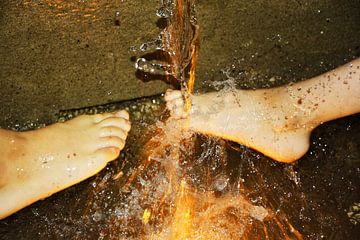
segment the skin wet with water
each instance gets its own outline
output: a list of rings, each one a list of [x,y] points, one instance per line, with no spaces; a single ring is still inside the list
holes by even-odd
[[[290,239],[298,237],[297,230],[309,238],[320,239],[334,236],[333,227],[340,222],[344,228],[336,233],[351,237],[355,230],[348,225],[341,211],[343,207],[336,208],[328,204],[322,209],[321,204],[328,200],[328,196],[317,196],[318,189],[331,186],[345,199],[346,193],[350,194],[358,188],[351,182],[358,182],[358,178],[351,176],[351,166],[340,166],[335,161],[337,157],[331,159],[333,152],[329,148],[329,142],[323,140],[322,133],[315,135],[314,148],[302,161],[299,166],[306,160],[310,160],[309,167],[303,170],[297,165],[289,167],[276,163],[249,149],[217,139],[197,136],[193,143],[181,139],[182,133],[164,130],[169,126],[162,123],[152,126],[140,117],[139,126],[144,128],[142,132],[131,140],[132,144],[122,156],[123,162],[114,163],[103,173],[85,183],[67,191],[57,198],[38,204],[9,220],[9,225],[14,224],[27,217],[36,218],[43,226],[27,223],[29,228],[18,232],[21,234],[27,231],[27,235],[45,239],[51,236],[59,236],[71,239],[80,239],[87,235],[97,239],[106,238],[140,239],[145,236],[169,239],[173,236],[182,237],[211,234],[207,230],[214,227],[220,232],[219,239],[225,236],[235,239],[245,237],[249,239],[253,236],[268,236],[273,239],[281,238],[287,235]],[[187,220],[187,232],[179,232],[173,217]],[[322,175],[326,181],[315,182],[314,168],[318,174],[322,170],[328,170]],[[329,171],[335,166],[343,170],[336,176]],[[345,207],[358,198],[347,196],[349,200],[341,204]],[[316,164],[318,159],[330,160],[329,165]],[[343,184],[349,186],[343,194],[339,192]],[[206,225],[197,232],[193,228],[199,225]],[[241,231],[231,231],[241,223]],[[349,146],[349,149],[357,149],[357,146]],[[333,141],[339,135],[329,138]],[[230,227],[224,228],[225,223]]]
[[[305,239],[332,239],[342,239],[335,236],[357,236],[357,227],[350,222],[344,210],[349,209],[358,200],[359,172],[356,172],[356,156],[360,156],[356,146],[349,142],[359,142],[358,135],[352,133],[360,132],[357,123],[359,116],[354,116],[325,125],[316,131],[312,139],[312,146],[308,154],[293,166],[280,164],[240,145],[198,135],[195,142],[183,149],[182,154],[197,160],[191,166],[186,160],[181,163],[188,173],[187,186],[197,190],[194,196],[216,200],[219,204],[231,194],[236,194],[240,192],[246,203],[266,209],[271,217],[263,223],[273,229],[280,225],[291,225],[301,233]],[[0,230],[5,239],[20,239],[24,236],[42,239],[62,236],[68,239],[81,239],[86,236],[96,239],[103,237],[122,236],[125,240],[140,233],[145,234],[148,227],[143,221],[144,211],[150,209],[151,203],[162,201],[162,197],[169,191],[169,178],[160,163],[165,158],[159,157],[151,161],[147,168],[141,163],[147,155],[143,151],[143,147],[153,136],[158,135],[160,130],[152,125],[162,117],[164,105],[160,105],[161,96],[157,99],[145,99],[139,102],[131,102],[125,108],[132,109],[133,129],[137,129],[130,136],[129,143],[119,161],[114,162],[97,176],[48,199],[37,203],[0,223]],[[248,234],[263,232],[264,227],[261,221],[251,219],[252,225]],[[243,205],[234,204],[225,218],[236,219],[236,213]],[[216,187],[218,179],[230,179],[222,192]],[[167,206],[176,201],[176,196],[168,194]],[[131,180],[132,184],[129,185],[129,178],[140,169],[142,174]],[[148,221],[161,233],[157,226],[152,215]],[[345,138],[349,143],[346,148],[342,148]],[[332,195],[327,195],[330,188]],[[220,214],[224,220],[224,212]],[[124,174],[118,177],[120,171]],[[159,209],[157,203],[154,209]],[[164,140],[160,136],[158,141]],[[108,106],[112,109],[117,106]]]

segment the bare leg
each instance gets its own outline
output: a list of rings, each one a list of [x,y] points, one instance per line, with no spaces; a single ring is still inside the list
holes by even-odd
[[[283,162],[293,162],[305,154],[309,146],[309,137],[312,130],[321,123],[341,117],[360,112],[360,58],[346,65],[324,74],[296,84],[270,89],[248,90],[236,90],[228,92],[209,93],[192,97],[192,107],[186,121],[187,127],[193,130],[225,138],[245,145],[255,149],[276,160]],[[180,92],[169,90],[166,94],[165,99],[173,117],[178,118],[186,117],[183,108],[184,103]]]
[[[94,115],[84,115],[63,123],[59,123],[37,130],[26,132],[17,132],[0,129],[0,219],[5,217],[34,202],[49,196],[81,181],[95,174],[105,167],[108,162],[116,158],[124,146],[127,135],[130,128],[129,115],[125,110],[120,112]]]

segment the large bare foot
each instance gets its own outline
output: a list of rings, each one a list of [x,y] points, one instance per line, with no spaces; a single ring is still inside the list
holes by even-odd
[[[296,160],[305,154],[309,147],[309,136],[312,129],[316,124],[311,126],[302,122],[298,114],[292,113],[293,109],[284,100],[279,97],[279,89],[268,89],[266,90],[238,90],[227,92],[208,93],[191,97],[192,106],[188,114],[184,112],[184,101],[180,91],[168,90],[165,95],[165,100],[173,118],[183,119],[185,126],[195,131],[220,137],[237,142],[257,150],[270,157],[275,160],[288,163]]]
[[[80,116],[64,123],[59,123],[37,130],[25,132],[17,132],[0,129],[0,219],[1,219],[38,200],[42,199],[79,182],[95,174],[105,167],[108,162],[117,158],[124,145],[130,127],[129,116],[125,110],[120,112],[94,115],[86,115]]]

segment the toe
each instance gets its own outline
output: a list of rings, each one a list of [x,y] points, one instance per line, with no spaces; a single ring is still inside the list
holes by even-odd
[[[183,106],[184,104],[184,102],[182,98],[178,98],[174,100],[173,103],[175,106],[180,107],[178,106]]]
[[[115,159],[119,156],[120,152],[120,150],[119,148],[109,147],[105,147],[107,148],[103,148],[96,150],[95,155],[96,153],[97,157],[103,161],[107,162],[111,161]]]
[[[113,136],[108,136],[110,137],[104,137],[100,138],[99,145],[98,143],[98,148],[106,148],[110,147],[119,148],[121,150],[123,149],[125,144],[125,140],[121,138]]]
[[[105,119],[109,118],[114,117],[114,113],[103,113],[101,114],[97,114],[93,115],[94,119],[95,122],[98,123],[104,120]]]
[[[111,126],[107,127],[105,127],[101,129],[100,133],[100,137],[109,137],[113,136],[118,137],[124,140],[127,138],[127,132],[122,129],[122,128]]]
[[[190,114],[184,111],[180,117],[180,118],[184,118],[184,119],[188,117],[189,115]]]
[[[176,99],[169,101],[166,102],[166,107],[170,110],[172,111],[173,110],[176,108],[183,108],[184,102],[182,98],[176,98]]]
[[[172,101],[168,101],[167,103],[166,101],[166,106],[168,110],[172,111],[174,107],[174,103]]]
[[[117,117],[110,117],[105,119],[98,123],[102,127],[112,127],[112,126],[121,128],[122,129],[127,132],[130,130],[131,126],[130,122],[127,120],[123,118]]]
[[[126,110],[122,110],[117,112],[116,111],[115,116],[126,119],[127,120],[129,120],[129,114]]]
[[[182,96],[181,92],[177,90],[175,91],[169,91],[169,90],[165,93],[165,97],[164,97],[166,101],[170,101],[175,99],[177,98],[181,98]]]
[[[179,108],[177,108],[173,111],[174,117],[179,118],[181,118],[183,115],[183,109]]]

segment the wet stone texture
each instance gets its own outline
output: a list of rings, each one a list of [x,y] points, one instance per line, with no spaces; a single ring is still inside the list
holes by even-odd
[[[203,88],[213,81],[223,80],[229,77],[234,78],[238,87],[246,88],[275,86],[308,78],[334,68],[345,63],[356,56],[360,56],[360,2],[351,0],[339,1],[332,0],[326,1],[300,1],[296,0],[284,1],[280,0],[272,1],[261,0],[251,1],[237,1],[199,0],[197,9],[201,35],[200,54],[198,62],[198,87]]]
[[[33,1],[29,0],[14,1],[4,0],[0,2],[0,91],[1,113],[0,126],[5,127],[37,121],[42,123],[54,121],[59,110],[80,108],[157,94],[168,87],[161,81],[143,81],[135,76],[134,61],[138,53],[130,52],[129,48],[154,39],[159,35],[161,25],[154,13],[161,2],[140,0],[94,1],[66,0],[62,1],[50,0]],[[198,0],[197,5],[198,20],[201,33],[200,54],[197,67],[197,90],[206,91],[213,88],[211,82],[234,78],[239,88],[267,87],[304,79],[323,72],[346,62],[360,54],[360,5],[358,1],[347,0],[341,1],[286,1],[282,0],[270,1],[238,1]]]
[[[124,240],[137,233],[137,229],[124,228],[124,210],[142,198],[133,191],[129,197],[122,189],[129,175],[140,160],[139,153],[150,136],[157,134],[148,129],[156,120],[164,117],[164,107],[160,96],[111,104],[105,104],[161,93],[167,86],[159,81],[143,82],[136,77],[129,47],[155,38],[160,30],[156,25],[155,10],[158,6],[158,1],[104,1],[74,1],[66,0],[18,1],[2,0],[0,4],[0,115],[0,126],[24,130],[43,126],[42,123],[62,121],[83,113],[94,113],[124,108],[130,111],[133,126],[126,147],[119,158],[108,165],[106,169],[90,179],[29,207],[0,222],[0,239],[118,239],[123,236]],[[215,89],[213,82],[234,78],[237,86],[243,88],[268,87],[308,78],[340,65],[360,55],[360,1],[299,1],[279,0],[273,1],[199,0],[197,5],[198,19],[201,29],[201,43],[197,71],[197,90],[204,91]],[[210,140],[209,149],[215,151],[220,146],[226,146],[228,161],[226,169],[219,169],[219,176],[229,174],[231,178],[222,192],[239,183],[246,190],[243,194],[255,205],[262,206],[279,215],[285,215],[294,227],[302,233],[305,239],[357,239],[360,234],[359,210],[360,196],[360,115],[352,116],[327,123],[315,129],[311,137],[311,146],[307,154],[294,165],[279,164],[254,151],[230,142],[224,143],[217,139]],[[128,220],[134,221],[133,226],[138,226],[144,208],[139,208],[138,218]],[[202,163],[209,167],[214,161],[210,157]]]
[[[307,154],[293,165],[278,163],[252,150],[234,143],[199,135],[196,140],[198,147],[195,151],[199,155],[190,171],[193,181],[189,183],[205,191],[215,191],[218,199],[240,187],[241,194],[255,206],[263,207],[276,216],[285,219],[308,240],[338,240],[357,239],[360,233],[358,217],[359,213],[360,191],[360,116],[356,115],[327,123],[316,129],[311,136],[311,146]],[[139,100],[61,112],[57,121],[63,121],[84,113],[90,114],[126,108],[129,112],[133,123],[126,146],[119,158],[108,164],[106,168],[95,176],[48,198],[43,201],[39,201],[0,222],[0,239],[121,239],[145,239],[142,218],[144,210],[152,200],[150,196],[168,189],[159,187],[158,191],[148,193],[146,189],[151,185],[151,175],[161,179],[163,172],[151,165],[146,168],[137,168],[146,156],[140,154],[149,139],[159,133],[153,124],[157,121],[166,118],[162,97],[153,97]],[[271,219],[259,224],[251,221],[254,237],[248,239],[286,239],[282,235],[273,236],[271,231],[269,238],[262,234],[262,226],[267,225],[272,232],[277,225]],[[127,183],[135,171],[141,169],[138,175],[129,187]],[[226,185],[219,187],[222,178],[226,179]],[[189,149],[188,155],[194,155],[193,149]],[[203,179],[205,174],[212,177]],[[287,239],[296,239],[293,235]],[[141,204],[144,200],[148,204]],[[160,183],[154,182],[157,187]]]
[[[0,125],[4,127],[11,126],[17,123],[22,124],[28,121],[51,122],[57,119],[55,115],[60,110],[80,108],[157,94],[167,89],[166,84],[160,81],[145,83],[135,77],[134,61],[130,59],[132,55],[128,48],[132,46],[139,46],[142,42],[151,40],[158,36],[159,30],[156,24],[157,18],[155,14],[158,3],[145,0],[125,1],[93,0],[89,1],[71,0],[43,0],[39,1],[25,0],[17,1],[5,0],[0,2],[0,86],[1,116]]]

